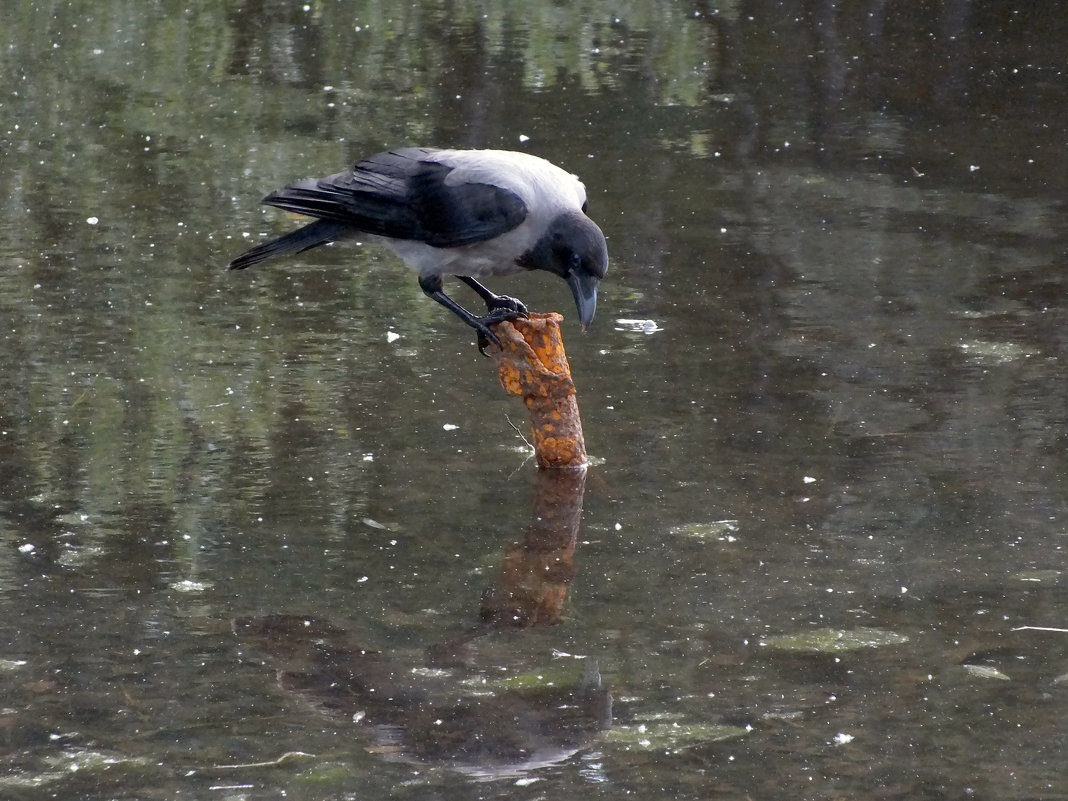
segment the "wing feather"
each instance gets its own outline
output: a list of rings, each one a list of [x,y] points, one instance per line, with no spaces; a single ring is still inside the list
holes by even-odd
[[[399,239],[420,241],[435,247],[456,247],[495,238],[513,229],[526,219],[527,207],[518,194],[506,188],[483,182],[463,182],[451,184],[446,180],[454,168],[431,159],[436,151],[430,149],[408,148],[378,154],[360,162],[351,170],[319,179],[303,179],[268,195],[262,202],[293,212],[344,225],[363,232]]]

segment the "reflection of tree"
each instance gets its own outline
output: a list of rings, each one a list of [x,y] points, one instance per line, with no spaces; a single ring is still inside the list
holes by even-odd
[[[897,3],[764,2],[698,3],[699,15],[676,3],[362,4],[357,19],[346,4],[208,3],[177,17],[152,4],[73,1],[45,19],[28,10],[7,20],[11,47],[0,54],[0,70],[20,92],[10,100],[10,118],[36,121],[8,134],[12,145],[0,171],[10,188],[8,246],[23,268],[4,272],[4,315],[12,332],[0,357],[7,411],[20,438],[42,444],[40,453],[64,451],[93,463],[61,471],[95,483],[74,502],[111,509],[129,492],[151,496],[184,481],[172,455],[189,451],[201,437],[245,456],[219,468],[239,476],[266,473],[275,461],[266,451],[290,390],[299,385],[305,421],[324,421],[353,394],[322,359],[307,359],[309,329],[358,339],[376,307],[364,264],[317,282],[314,275],[264,275],[258,298],[221,295],[214,275],[232,251],[222,237],[243,231],[260,213],[214,228],[204,223],[240,191],[255,195],[290,176],[295,166],[343,165],[350,151],[404,141],[496,144],[528,120],[542,152],[581,172],[591,189],[591,207],[609,223],[614,257],[630,262],[605,285],[648,298],[670,290],[659,270],[692,235],[707,249],[707,229],[742,222],[764,241],[766,230],[800,231],[807,220],[737,220],[738,183],[752,196],[758,170],[814,151],[838,171],[863,161],[906,177],[935,163],[967,169],[953,142],[970,140],[976,103],[1013,152],[984,160],[981,176],[1020,183],[1029,144],[1050,135],[1026,122],[1034,101],[1056,92],[1048,32],[1059,30],[1053,4]],[[333,310],[312,320],[283,305],[295,282]],[[670,263],[677,284],[715,291],[719,271]],[[33,493],[69,495],[49,466],[32,454]],[[360,474],[368,465],[343,463],[350,448],[337,446],[330,470]],[[285,362],[290,384],[256,379]],[[434,318],[419,298],[403,313]],[[235,323],[244,332],[222,340],[220,330]],[[930,114],[942,127],[907,124]],[[262,341],[246,335],[251,327],[271,332]],[[724,169],[707,157],[722,147]],[[587,152],[613,155],[583,163]],[[1064,174],[1053,163],[1044,180]],[[760,240],[756,252],[779,251]],[[187,212],[175,219],[178,196]]]

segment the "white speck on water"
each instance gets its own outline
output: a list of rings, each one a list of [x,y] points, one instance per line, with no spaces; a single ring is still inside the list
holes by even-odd
[[[524,134],[520,134],[518,138],[521,143],[529,142],[530,138],[530,137]]]
[[[386,338],[388,343],[392,343],[401,338],[401,335],[391,330],[387,331]]]
[[[843,745],[847,744],[851,742],[855,739],[853,735],[848,734],[844,733],[839,733],[835,735],[834,740],[834,745]]]
[[[18,549],[20,553],[28,554],[33,552],[35,550],[35,546],[29,542],[25,544],[21,545]]]
[[[802,480],[803,480],[803,483],[808,484],[814,483],[817,479],[813,477],[809,476],[804,476]]]
[[[451,423],[447,423],[442,426],[445,431],[450,431],[457,430],[460,426]]]
[[[93,226],[97,225],[99,222],[99,218],[95,216],[91,216],[86,219],[86,223]]]

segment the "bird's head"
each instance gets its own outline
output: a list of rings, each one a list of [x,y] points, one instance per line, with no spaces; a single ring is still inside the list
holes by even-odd
[[[518,259],[521,265],[529,269],[540,269],[555,273],[567,281],[575,300],[582,329],[586,329],[594,318],[599,281],[605,276],[608,264],[607,246],[604,235],[596,224],[582,212],[570,211],[557,216],[547,228],[534,247]]]

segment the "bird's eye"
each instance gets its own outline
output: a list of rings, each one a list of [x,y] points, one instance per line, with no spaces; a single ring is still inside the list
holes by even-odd
[[[576,252],[572,252],[570,256],[568,266],[570,271],[580,270],[582,267],[582,258],[580,254]]]

